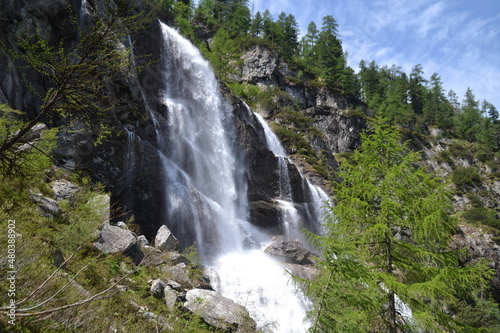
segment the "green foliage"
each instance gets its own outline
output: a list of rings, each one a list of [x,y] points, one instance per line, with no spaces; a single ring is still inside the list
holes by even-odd
[[[452,173],[452,180],[459,190],[464,191],[472,187],[481,183],[482,182],[481,177],[477,168],[473,166],[464,167],[459,165]]]
[[[58,129],[54,128],[44,132],[39,138],[32,138],[28,137],[29,132],[19,138],[20,139],[7,149],[0,153],[0,176],[5,177],[35,175],[43,174],[43,171],[50,166],[52,162],[50,155],[55,147],[57,130]],[[7,142],[27,125],[18,119],[22,113],[12,109],[6,105],[0,105],[0,142]]]
[[[438,179],[424,169],[416,167],[421,157],[409,149],[408,143],[402,144],[396,131],[375,123],[372,131],[362,137],[362,147],[352,155],[353,163],[342,163],[339,175],[343,180],[336,191],[337,205],[330,208],[331,214],[326,224],[327,232],[325,236],[311,236],[312,241],[322,250],[321,273],[308,290],[314,301],[314,309],[310,315],[314,332],[366,332],[381,331],[388,332],[425,330],[430,331],[440,331],[444,328],[455,331],[469,332],[470,327],[447,314],[446,309],[456,302],[466,302],[471,295],[487,302],[477,291],[479,286],[485,286],[492,273],[482,262],[472,266],[461,267],[456,253],[449,250],[448,245],[455,230],[455,219],[451,216],[452,206],[450,196]],[[412,309],[412,319],[400,315],[398,297]],[[482,309],[474,306],[474,311],[481,313]]]
[[[228,81],[228,77],[235,71],[233,67],[239,57],[238,51],[238,47],[234,40],[230,38],[229,32],[222,28],[217,31],[214,37],[208,55],[214,70],[219,78],[223,80]]]
[[[497,218],[497,212],[491,209],[488,209],[484,207],[475,207],[463,213],[463,218],[467,221],[473,223],[481,223],[496,229],[500,230],[500,219]]]

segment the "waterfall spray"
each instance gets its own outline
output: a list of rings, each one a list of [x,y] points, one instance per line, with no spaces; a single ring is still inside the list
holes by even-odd
[[[249,208],[246,182],[243,171],[248,167],[237,156],[235,149],[230,143],[236,140],[236,130],[232,121],[232,108],[221,95],[213,72],[208,63],[193,45],[168,26],[161,24],[164,40],[163,62],[165,83],[162,99],[168,111],[165,135],[160,151],[165,180],[166,214],[166,223],[175,235],[187,246],[196,241],[199,253],[208,269],[213,287],[223,295],[247,307],[252,317],[256,320],[259,327],[272,327],[274,332],[306,332],[308,325],[304,320],[307,301],[291,283],[291,277],[280,264],[261,251],[270,243],[270,237],[248,222]],[[267,144],[280,163],[280,198],[283,210],[288,212],[287,236],[294,237],[299,234],[298,213],[294,206],[288,170],[290,164],[283,147],[262,118],[260,123],[265,127]],[[304,210],[316,215],[316,203],[311,203]],[[307,188],[317,196],[318,191],[306,181]]]

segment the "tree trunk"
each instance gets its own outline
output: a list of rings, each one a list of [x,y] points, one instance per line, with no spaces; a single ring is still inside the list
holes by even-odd
[[[388,312],[389,310],[388,316],[389,324],[388,333],[397,333],[397,317],[396,308],[395,295],[393,291],[389,289],[388,292]],[[386,256],[386,269],[388,274],[392,275],[393,273],[392,263],[391,240],[390,236],[387,231],[385,236]]]

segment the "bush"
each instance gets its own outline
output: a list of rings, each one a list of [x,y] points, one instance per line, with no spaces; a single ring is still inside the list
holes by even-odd
[[[439,152],[435,159],[438,163],[446,163],[450,165],[451,166],[455,165],[454,164],[452,157],[452,155],[449,150],[444,150]]]
[[[481,178],[479,172],[477,168],[472,166],[466,167],[462,167],[460,166],[455,169],[452,174],[452,182],[456,185],[458,189],[464,191],[472,187],[481,183]]]
[[[500,230],[500,219],[497,218],[497,214],[495,210],[490,209],[483,207],[476,207],[466,211],[463,215],[464,219],[470,222],[480,223],[491,227]]]
[[[449,149],[450,153],[456,158],[460,158],[465,159],[469,161],[472,161],[473,157],[471,144],[466,143],[466,142],[455,140],[450,144]]]

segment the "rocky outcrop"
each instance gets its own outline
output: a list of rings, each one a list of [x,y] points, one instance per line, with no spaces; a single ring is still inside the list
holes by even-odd
[[[279,59],[277,53],[268,49],[268,48],[258,45],[256,45],[249,49],[241,58],[243,61],[243,65],[241,71],[241,80],[250,83],[260,83],[264,82],[269,83],[273,82],[278,74]]]
[[[199,289],[194,289],[187,292],[186,297],[187,301],[183,304],[188,310],[201,317],[206,323],[215,328],[227,332],[232,332],[250,330],[255,330],[256,324],[254,320],[250,318],[248,311],[242,306],[227,298],[226,298],[214,291]]]
[[[479,227],[467,224],[462,224],[460,227],[459,232],[454,236],[452,244],[452,249],[466,249],[468,255],[461,258],[464,263],[471,263],[473,264],[482,259],[486,260],[489,267],[493,269],[495,273],[493,277],[492,285],[493,287],[493,294],[497,302],[500,302],[500,246],[496,243],[492,234]]]

